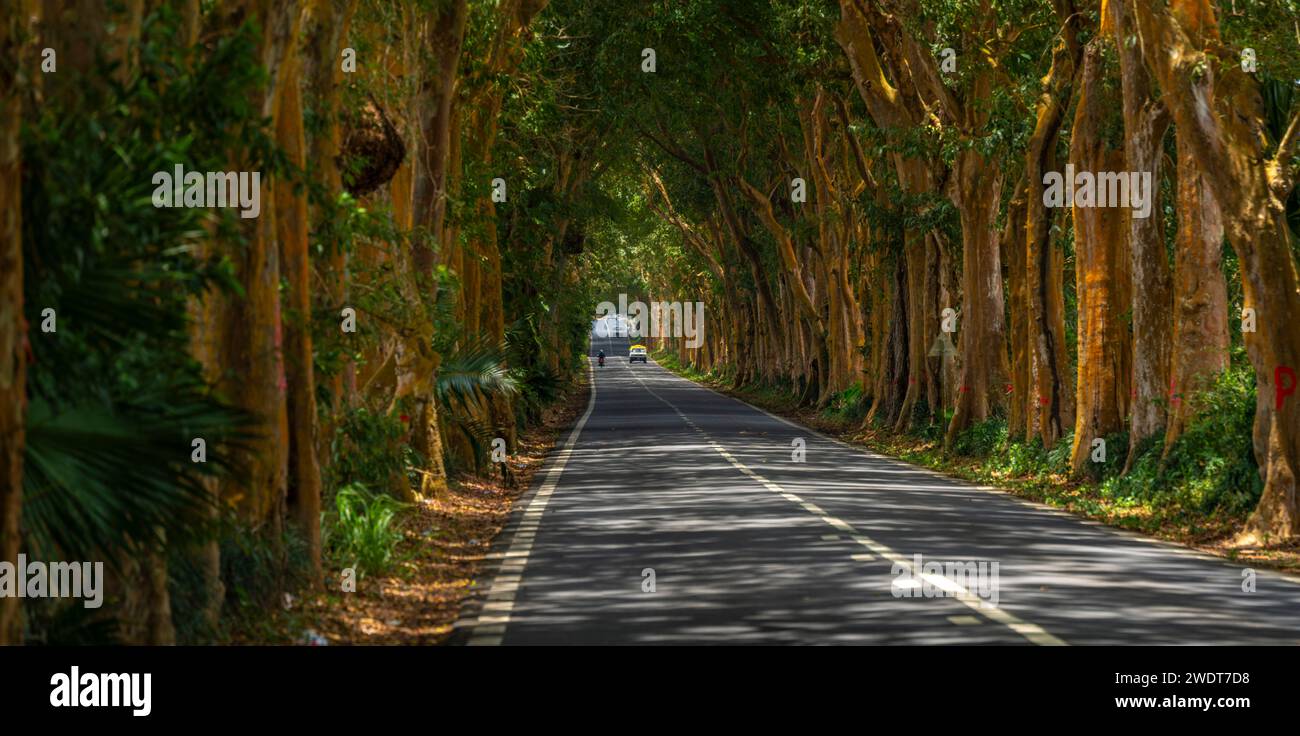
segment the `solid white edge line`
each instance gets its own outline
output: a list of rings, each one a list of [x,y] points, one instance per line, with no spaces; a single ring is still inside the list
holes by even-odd
[[[550,467],[546,470],[541,484],[524,509],[504,556],[511,561],[509,572],[498,569],[487,591],[485,603],[479,614],[470,621],[458,622],[456,626],[470,628],[471,632],[467,646],[492,646],[501,644],[514,606],[516,596],[535,538],[535,529],[551,496],[555,490],[580,435],[595,407],[597,390],[595,373],[589,357],[588,363],[589,399],[585,412],[573,427]],[[526,521],[534,525],[526,533],[520,533]],[[490,633],[480,633],[477,629],[491,627]]]

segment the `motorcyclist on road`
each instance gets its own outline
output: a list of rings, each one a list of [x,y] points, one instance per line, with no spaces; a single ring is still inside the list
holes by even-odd
[[[602,367],[605,363],[605,355],[603,350],[598,350],[598,365]]]

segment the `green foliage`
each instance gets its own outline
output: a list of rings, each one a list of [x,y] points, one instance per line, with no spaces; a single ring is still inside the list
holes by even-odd
[[[862,384],[860,382],[856,382],[846,389],[832,396],[823,414],[828,417],[850,422],[860,422],[865,415],[869,407]]]
[[[524,368],[511,368],[510,377],[519,390],[518,398],[515,404],[515,409],[519,419],[526,424],[540,421],[542,411],[559,399],[563,386],[563,382],[559,374],[543,366],[534,363]]]
[[[955,436],[952,449],[955,454],[979,457],[986,457],[991,455],[1000,448],[1006,446],[1008,434],[1006,420],[1001,418],[993,418],[973,425]]]
[[[506,352],[503,346],[497,345],[484,336],[459,346],[445,357],[437,375],[435,394],[442,411],[441,416],[448,428],[463,435],[469,443],[479,470],[497,432],[478,418],[475,407],[488,405],[494,396],[514,397],[520,392],[517,380],[505,366]],[[451,462],[455,459],[449,455],[446,461]]]
[[[87,609],[80,599],[32,598],[24,600],[24,645],[91,646],[101,646],[119,644],[116,623],[103,610]]]
[[[1103,492],[1110,497],[1135,499],[1193,514],[1225,513],[1233,516],[1247,513],[1257,502],[1262,492],[1262,484],[1253,450],[1252,437],[1256,394],[1253,370],[1234,367],[1220,375],[1211,388],[1196,396],[1198,410],[1186,429],[1162,458],[1163,448],[1158,442],[1142,449],[1129,475],[1111,479],[1103,484]]]
[[[259,117],[249,107],[247,90],[262,79],[249,33],[226,36],[201,55],[175,45],[175,18],[165,9],[145,20],[136,71],[125,79],[102,63],[84,80],[61,68],[58,82],[23,127],[23,224],[25,300],[33,364],[29,373],[30,406],[24,476],[24,542],[38,554],[76,559],[104,559],[111,564],[164,536],[179,545],[211,538],[206,478],[235,471],[230,460],[249,422],[210,394],[188,353],[187,299],[231,283],[229,263],[196,258],[196,247],[213,223],[224,237],[236,238],[235,215],[188,208],[155,208],[152,203],[152,173],[182,164],[186,170],[224,170],[234,150],[249,152],[255,166],[269,156]],[[206,440],[207,463],[191,462],[191,440]],[[44,309],[55,310],[57,330],[41,330]]]
[[[225,612],[234,621],[260,617],[267,607],[281,605],[284,591],[296,588],[299,583],[308,578],[309,562],[306,541],[291,524],[279,537],[268,535],[264,529],[254,529],[240,523],[233,523],[222,531],[220,543],[221,578],[225,586]],[[191,585],[196,584],[191,574],[183,578]]]
[[[331,443],[331,460],[326,469],[325,488],[338,490],[355,483],[370,488],[398,489],[407,482],[408,468],[421,466],[423,461],[404,439],[408,430],[399,417],[382,414],[361,406],[343,413]]]
[[[398,545],[404,536],[396,524],[398,512],[405,506],[388,495],[368,493],[363,486],[353,484],[340,489],[334,497],[335,510],[333,514],[323,513],[323,546],[330,559],[340,568],[355,567],[360,575],[378,575],[388,570],[394,560]]]
[[[682,363],[675,352],[671,351],[661,350],[654,353],[654,360],[663,367],[688,379],[706,383],[721,378],[723,374],[704,372],[692,365]]]
[[[494,395],[515,396],[519,390],[516,382],[504,367],[505,349],[482,337],[477,340],[468,342],[444,357],[437,377],[436,394],[441,406],[454,410],[458,409],[468,411],[472,402],[486,400]]]

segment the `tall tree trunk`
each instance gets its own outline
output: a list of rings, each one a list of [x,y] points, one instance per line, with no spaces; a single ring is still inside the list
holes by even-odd
[[[1128,398],[1130,341],[1121,315],[1129,304],[1129,275],[1124,252],[1127,240],[1127,217],[1096,207],[1075,206],[1073,210],[1076,256],[1076,274],[1078,301],[1078,356],[1077,413],[1070,464],[1075,475],[1083,472],[1091,460],[1093,442],[1121,429]],[[1107,103],[1101,88],[1100,42],[1089,44],[1083,66],[1081,89],[1071,138],[1070,159],[1078,171],[1123,171],[1124,153],[1108,148],[1101,133]]]
[[[322,128],[308,134],[308,160],[313,179],[321,185],[329,204],[324,207],[315,207],[311,213],[312,233],[330,232],[332,223],[327,220],[338,216],[334,209],[342,192],[342,179],[337,160],[341,152],[341,127],[339,117],[340,92],[343,72],[341,54],[344,40],[348,35],[357,0],[316,0],[307,30],[307,53],[304,58],[303,81],[309,94],[309,104],[320,115]],[[325,288],[316,294],[316,303],[335,316],[349,303],[349,273],[348,254],[340,243],[323,243],[326,251],[322,271]],[[330,419],[321,429],[317,445],[318,457],[327,464],[330,459],[329,446],[343,408],[355,404],[357,382],[356,365],[348,354],[339,372],[329,377]]]
[[[960,328],[960,353],[962,364],[956,409],[945,436],[945,445],[950,448],[958,433],[975,423],[985,420],[1004,401],[1003,387],[1009,372],[1007,362],[1002,273],[995,219],[1000,205],[1002,183],[1000,167],[976,151],[968,149],[959,154],[950,188],[960,214],[963,238],[963,323]]]
[[[243,295],[219,298],[214,313],[221,315],[219,363],[224,371],[221,388],[236,406],[259,418],[258,436],[249,444],[248,475],[244,480],[224,479],[220,497],[235,507],[244,522],[262,533],[279,549],[282,536],[288,477],[288,422],[282,344],[282,316],[279,295],[281,267],[276,238],[273,177],[262,175],[259,196],[264,205],[258,218],[245,221],[246,244],[234,247],[231,256]],[[258,62],[266,69],[266,85],[250,91],[250,102],[263,117],[278,120],[285,63],[299,27],[300,7],[289,0],[246,0],[216,9],[219,31],[231,32],[244,22],[255,22],[262,31],[256,50]],[[250,170],[252,165],[245,157],[232,161],[234,170]]]
[[[309,235],[307,189],[282,181],[275,189],[276,226],[288,313],[284,319],[284,363],[288,395],[289,447],[288,508],[304,536],[312,579],[317,585],[322,581],[320,516],[321,510],[321,480],[317,452],[317,412],[315,379],[313,366],[311,276],[308,252]],[[276,119],[276,139],[290,165],[299,170],[306,170],[306,150],[301,97],[301,61],[295,33],[285,61],[279,114]]]
[[[1175,117],[1225,217],[1225,230],[1239,260],[1246,305],[1256,310],[1258,331],[1245,333],[1246,348],[1256,373],[1257,400],[1254,424],[1254,449],[1265,485],[1259,504],[1246,523],[1241,543],[1287,539],[1300,534],[1300,508],[1297,504],[1297,479],[1300,474],[1300,400],[1282,390],[1279,379],[1300,369],[1300,292],[1284,203],[1295,184],[1296,171],[1292,163],[1300,137],[1300,112],[1293,112],[1287,130],[1274,155],[1266,152],[1260,112],[1262,104],[1258,83],[1241,69],[1235,52],[1217,43],[1217,27],[1211,13],[1182,14],[1176,21],[1168,9],[1131,0],[1146,60],[1154,70]]]
[[[201,368],[203,377],[208,386],[215,387],[221,380],[222,368],[220,361],[220,332],[219,297],[215,294],[191,298],[187,304],[189,320],[188,331],[190,353]],[[215,631],[218,627],[225,596],[225,588],[221,576],[220,541],[214,535],[202,542],[197,553],[196,563],[202,582],[199,606],[199,617],[204,630]],[[199,0],[185,0],[181,10],[181,30],[185,44],[191,47],[198,43],[202,17]],[[220,497],[220,483],[218,477],[208,476],[201,481],[211,497],[210,519],[216,527],[223,512]],[[214,246],[215,227],[209,227],[207,238],[197,244],[195,256],[201,262],[209,257]]]
[[[28,23],[35,4],[30,0],[22,0],[0,8],[0,110],[0,561],[16,561],[20,546],[20,518],[22,507],[22,484],[26,413],[27,323],[24,317],[22,232],[21,161],[20,134],[23,92],[21,80],[26,76]],[[0,646],[22,643],[20,599],[13,596],[0,597]]]
[[[1124,2],[1109,2],[1109,18],[1118,50],[1122,81],[1126,160],[1128,172],[1149,173],[1151,180],[1151,216],[1146,218],[1130,217],[1129,237],[1132,284],[1133,366],[1132,412],[1129,436],[1130,444],[1125,472],[1132,468],[1142,443],[1165,426],[1169,379],[1172,291],[1172,281],[1165,247],[1161,211],[1158,201],[1163,142],[1170,120],[1165,104],[1153,96],[1153,84],[1139,44],[1130,42],[1135,30],[1132,15]]]
[[[1004,388],[1008,398],[1008,435],[1010,439],[1028,439],[1032,434],[1035,423],[1030,417],[1036,414],[1036,408],[1028,397],[1035,392],[1031,388],[1031,331],[1029,320],[1026,261],[1027,257],[1026,234],[1026,180],[1022,177],[1015,187],[1007,209],[1007,221],[1003,236],[1003,251],[1006,255],[1008,276],[1010,371],[1008,385]]]
[[[893,425],[894,432],[904,432],[912,427],[916,403],[923,390],[924,370],[928,336],[938,331],[933,329],[934,325],[925,323],[924,307],[927,239],[923,234],[910,229],[906,235],[903,257],[906,270],[907,297],[903,304],[903,312],[895,316],[908,322],[905,366],[906,382],[903,399]]]
[[[1222,214],[1207,184],[1182,130],[1176,129],[1178,164],[1177,196],[1178,232],[1176,237],[1174,283],[1174,323],[1170,409],[1164,449],[1167,454],[1197,410],[1196,395],[1210,386],[1216,376],[1228,367],[1229,334],[1226,283],[1221,264],[1224,231]]]
[[[1063,31],[1054,49],[1052,65],[1041,91],[1036,110],[1036,126],[1027,146],[1025,182],[1026,186],[1026,306],[1029,310],[1030,348],[1026,356],[1035,366],[1035,382],[1026,396],[1018,397],[1029,401],[1026,412],[1038,412],[1037,422],[1044,447],[1053,447],[1074,423],[1074,398],[1065,338],[1063,281],[1064,253],[1052,245],[1051,228],[1053,214],[1044,201],[1044,174],[1055,169],[1057,143],[1082,49],[1076,41],[1079,18],[1073,11],[1073,2],[1058,3],[1058,14],[1063,17]]]
[[[828,333],[825,322],[804,281],[805,271],[800,259],[796,253],[794,241],[789,231],[778,221],[768,196],[743,179],[739,179],[740,188],[748,197],[758,216],[775,239],[779,258],[797,315],[807,327],[813,342],[812,352],[823,364],[818,376],[825,372],[824,356],[828,355],[826,343]]]
[[[412,244],[409,265],[412,270],[411,281],[402,288],[418,304],[432,304],[437,296],[435,269],[438,247],[444,254],[451,246],[445,223],[456,115],[453,108],[457,69],[468,13],[466,0],[453,0],[424,22],[427,26],[421,35],[421,45],[437,62],[422,77],[414,108],[418,118],[417,161],[413,171],[413,223],[416,234]],[[443,459],[443,444],[435,390],[440,357],[432,351],[433,326],[426,310],[418,310],[417,325],[403,336],[399,362],[399,396],[411,396],[414,403],[412,446],[427,459],[419,493],[425,497],[442,496],[448,488]]]

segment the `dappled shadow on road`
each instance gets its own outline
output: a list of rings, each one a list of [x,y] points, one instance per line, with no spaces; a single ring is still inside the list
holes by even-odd
[[[865,644],[1028,643],[1017,618],[1073,644],[1300,643],[1300,583],[1277,573],[1259,571],[1254,594],[1242,591],[1242,567],[1111,529],[837,443],[669,374],[655,365],[628,365],[625,341],[607,344],[608,366],[597,370],[597,403],[542,518],[505,632],[504,643],[860,643]],[[998,562],[998,609],[1015,617],[1001,622],[952,598],[895,598],[891,561],[881,554],[934,562]],[[717,442],[739,462],[780,487],[775,490],[734,467],[709,442]],[[803,463],[791,458],[796,437],[807,443]],[[857,535],[878,544],[873,554]]]
[[[873,457],[785,423],[662,372],[651,383],[657,393],[674,404],[746,465],[907,557],[921,553],[927,561],[999,561],[1001,607],[1072,643],[1122,644],[1127,643],[1300,643],[1300,585],[1293,578],[1263,570],[1254,574],[1255,592],[1243,592],[1243,567],[1022,502],[886,458]],[[793,462],[791,441],[799,436],[807,442],[804,463]],[[887,594],[888,582],[877,582]]]
[[[1003,627],[969,619],[970,609],[951,599],[896,599],[890,591],[891,565],[797,506],[736,471],[700,435],[638,383],[634,375],[657,375],[658,368],[613,363],[598,373],[598,401],[544,516],[505,635],[505,643],[980,643],[1024,643],[1025,639]]]

